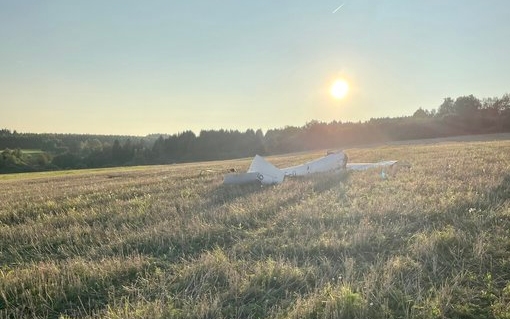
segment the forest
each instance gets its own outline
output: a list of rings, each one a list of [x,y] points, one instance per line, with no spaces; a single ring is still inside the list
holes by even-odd
[[[170,135],[164,134],[154,134],[143,137],[135,136],[94,135],[82,134],[52,134],[22,133],[5,128],[0,130],[0,173],[30,172],[37,171],[139,165],[165,164],[228,159],[247,157],[257,154],[270,155],[321,149],[339,149],[359,145],[384,142],[465,135],[510,132],[510,93],[499,97],[486,98],[480,99],[472,95],[444,99],[437,109],[429,110],[418,108],[413,115],[391,118],[373,118],[367,121],[351,122],[334,121],[329,123],[313,120],[300,127],[293,126],[271,129],[264,133],[261,129],[249,129],[244,132],[229,129],[213,130],[202,130],[198,135],[191,131],[185,131]]]

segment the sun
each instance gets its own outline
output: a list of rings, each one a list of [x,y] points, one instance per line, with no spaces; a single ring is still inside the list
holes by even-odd
[[[330,93],[334,98],[339,99],[343,99],[347,94],[349,90],[349,85],[345,80],[341,79],[337,79],[332,85],[330,89]]]

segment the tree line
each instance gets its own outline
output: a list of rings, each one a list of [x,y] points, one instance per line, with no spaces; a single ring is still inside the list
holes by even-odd
[[[291,126],[268,130],[265,134],[260,130],[247,129],[244,133],[237,130],[203,130],[197,135],[190,130],[171,135],[154,134],[143,137],[75,134],[47,134],[21,133],[3,128],[0,132],[0,173],[83,168],[92,168],[131,165],[163,164],[227,159],[253,156],[256,154],[265,155],[331,148],[343,148],[356,145],[403,140],[443,137],[460,135],[510,132],[510,95],[506,94],[501,97],[479,99],[471,95],[455,98],[446,97],[437,109],[427,110],[420,108],[412,115],[392,118],[373,118],[367,121],[351,122],[334,121],[329,123],[314,120],[301,127]]]

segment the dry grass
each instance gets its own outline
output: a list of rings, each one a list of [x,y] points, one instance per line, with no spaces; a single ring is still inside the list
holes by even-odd
[[[317,176],[305,179],[290,179],[281,185],[261,188],[256,186],[228,187],[222,185],[222,174],[232,167],[242,171],[249,166],[250,160],[231,161],[135,168],[40,174],[9,175],[0,179],[0,318],[322,318],[510,318],[510,164],[510,140],[483,142],[454,142],[418,145],[398,145],[346,150],[351,161],[398,159],[411,164],[411,169],[401,169],[384,181],[377,170]],[[269,158],[278,166],[291,165],[315,158],[318,152]]]

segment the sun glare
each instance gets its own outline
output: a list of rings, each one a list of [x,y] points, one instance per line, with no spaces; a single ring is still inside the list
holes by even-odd
[[[342,79],[337,79],[332,85],[330,89],[330,93],[334,98],[339,99],[343,99],[347,94],[349,90],[349,86],[347,82],[346,81]]]

